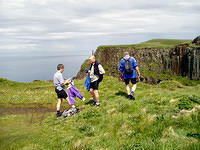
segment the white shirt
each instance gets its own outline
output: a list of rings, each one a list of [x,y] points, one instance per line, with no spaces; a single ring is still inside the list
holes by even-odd
[[[65,86],[62,86],[60,85],[64,83],[64,79],[61,72],[59,71],[57,71],[54,75],[53,82],[54,80],[54,84],[56,87],[56,89],[60,90],[58,91],[65,90]]]
[[[98,80],[99,78],[99,76],[98,75],[94,75],[94,63],[91,68],[90,74],[90,78],[91,82],[94,82]],[[101,64],[98,65],[99,72],[100,74],[104,74],[105,72],[105,70],[103,68]]]

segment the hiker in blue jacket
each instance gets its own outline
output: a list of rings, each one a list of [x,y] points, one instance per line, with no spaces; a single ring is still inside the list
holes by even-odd
[[[131,99],[135,100],[134,94],[136,89],[136,79],[137,77],[140,78],[140,73],[138,65],[136,62],[136,60],[132,57],[130,57],[128,52],[123,53],[125,54],[124,58],[120,61],[120,65],[119,67],[121,80],[125,80],[124,81],[126,85],[126,89],[128,96],[129,99]],[[129,84],[131,80],[132,85],[132,89],[130,92],[130,89]]]

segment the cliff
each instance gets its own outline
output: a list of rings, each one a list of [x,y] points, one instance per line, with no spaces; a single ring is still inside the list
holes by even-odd
[[[185,45],[181,45],[177,46],[170,51],[170,61],[171,65],[170,66],[170,70],[171,74],[184,76],[194,80],[199,80],[200,78],[200,46],[198,47],[191,47],[187,44],[183,44]]]
[[[155,84],[159,83],[162,79],[161,74],[167,74],[180,75],[192,79],[196,80],[200,79],[200,46],[192,44],[192,40],[179,40],[159,39],[155,39],[140,44],[134,45],[122,45],[100,46],[98,47],[95,53],[96,58],[103,66],[105,70],[107,75],[109,75],[119,78],[119,73],[118,68],[120,61],[123,57],[125,51],[128,51],[130,55],[134,57],[138,64],[141,71],[142,76],[141,81],[147,82]],[[77,75],[77,78],[82,78],[86,76],[85,71],[90,65],[87,59],[82,65],[80,70]]]

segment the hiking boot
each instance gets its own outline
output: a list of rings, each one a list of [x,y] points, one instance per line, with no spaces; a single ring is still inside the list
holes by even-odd
[[[100,107],[100,104],[97,104],[94,106],[99,107]]]
[[[130,99],[135,100],[134,93],[134,91],[131,92],[132,98]]]
[[[76,107],[76,112],[80,112],[80,109]]]
[[[128,95],[128,99],[132,99],[132,95]]]
[[[96,105],[96,100],[93,99],[93,100],[92,104],[95,105]]]
[[[84,98],[83,96],[82,101],[85,101],[85,97]]]
[[[62,114],[61,113],[57,113],[56,116],[56,117],[60,117]]]
[[[95,106],[100,106],[100,103],[96,103]]]

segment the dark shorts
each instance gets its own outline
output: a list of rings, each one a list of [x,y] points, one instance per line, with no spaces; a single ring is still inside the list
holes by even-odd
[[[129,79],[124,79],[126,85],[128,85],[130,82],[130,80],[132,84],[136,84],[136,78],[127,78]]]
[[[90,88],[92,88],[94,90],[98,90],[99,84],[99,82],[97,81],[92,82],[90,84]]]
[[[60,90],[55,89],[55,91],[57,94],[58,98],[62,98],[66,99],[68,97],[67,93],[63,90],[59,91]]]

